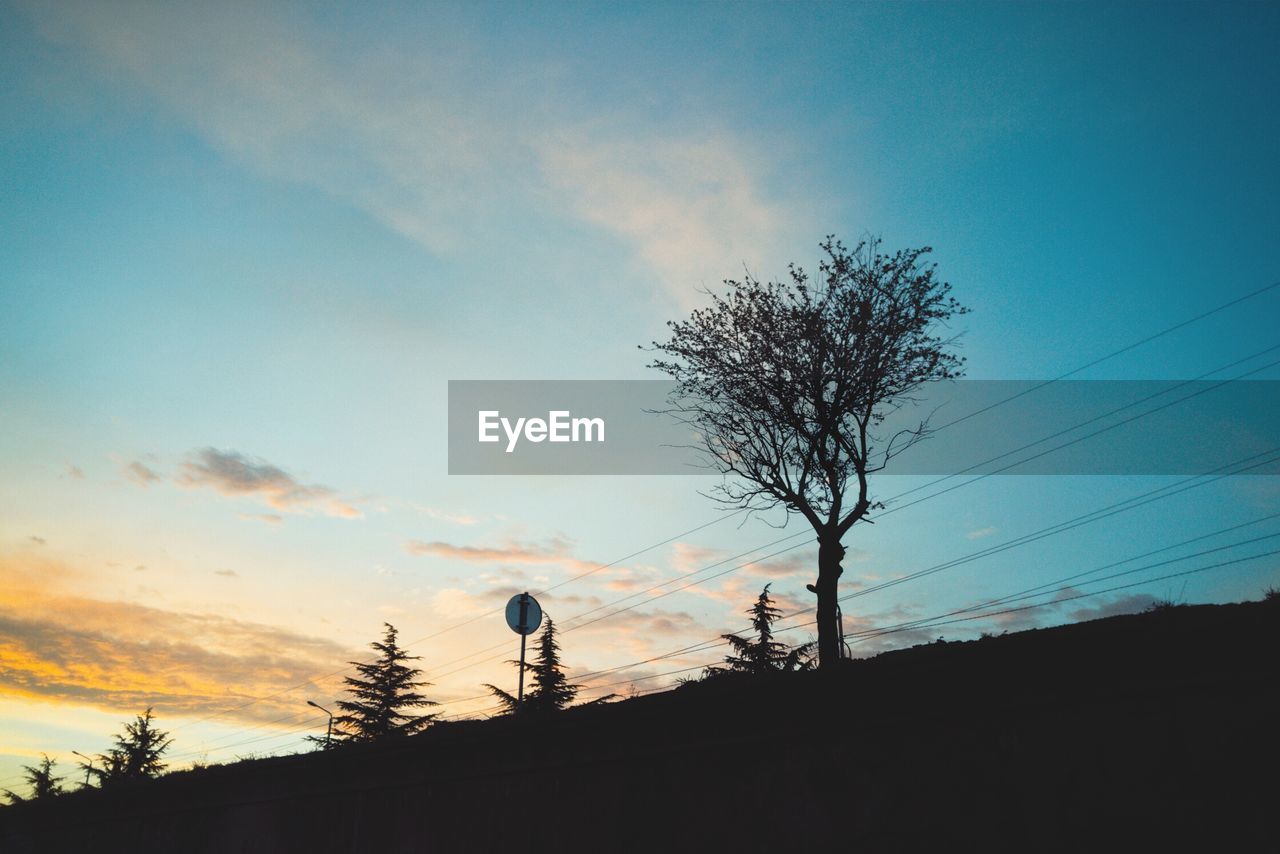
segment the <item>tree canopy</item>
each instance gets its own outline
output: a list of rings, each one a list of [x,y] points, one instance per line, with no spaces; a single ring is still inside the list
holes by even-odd
[[[721,501],[754,511],[778,507],[802,517],[815,531],[819,545],[817,582],[810,587],[817,596],[819,655],[824,666],[840,658],[836,600],[845,533],[877,506],[870,493],[869,477],[928,433],[928,417],[884,436],[886,417],[911,402],[913,393],[926,383],[954,379],[963,373],[963,359],[954,353],[955,338],[942,332],[949,320],[968,311],[951,296],[951,285],[937,278],[934,265],[924,263],[929,247],[882,253],[879,240],[860,241],[853,249],[828,236],[816,280],[794,264],[783,282],[763,282],[751,276],[726,282],[727,294],[709,294],[711,305],[669,325],[670,339],[652,344],[658,356],[650,365],[674,378],[668,412],[694,429],[710,466],[726,476],[713,495]]]
[[[412,714],[411,710],[438,705],[416,690],[431,684],[418,679],[422,671],[405,663],[421,659],[408,653],[397,644],[397,630],[390,623],[384,623],[385,630],[383,640],[369,644],[380,655],[374,662],[350,662],[359,674],[344,680],[350,699],[337,701],[337,705],[343,714],[335,717],[335,739],[344,742],[372,741],[388,737],[414,734],[426,728],[436,719],[436,714]]]
[[[39,800],[55,797],[64,793],[61,782],[64,778],[54,774],[53,769],[57,762],[46,754],[42,754],[39,762],[33,766],[22,766],[25,773],[24,778],[29,787],[29,794],[25,797],[21,796],[10,790],[3,790],[10,803],[15,804],[30,800]]]
[[[554,622],[549,616],[537,642],[537,654],[532,662],[524,662],[525,671],[531,675],[530,690],[525,693],[522,705],[518,701],[517,697],[493,685],[485,685],[497,699],[506,713],[539,714],[560,711],[571,706],[582,686],[570,684],[563,670]],[[599,702],[612,699],[612,695],[592,702]],[[520,661],[509,662],[519,667]]]
[[[746,612],[750,616],[755,638],[749,638],[734,634],[726,634],[721,637],[729,643],[733,652],[725,658],[726,669],[730,671],[757,674],[776,672],[787,672],[809,669],[811,662],[812,642],[794,647],[774,640],[772,625],[781,615],[781,611],[775,606],[769,594],[770,585],[766,584],[757,599]]]
[[[155,728],[153,722],[154,718],[152,709],[148,708],[143,715],[138,715],[132,723],[126,723],[124,732],[116,736],[114,746],[104,754],[98,754],[95,764],[80,763],[102,786],[153,778],[159,775],[166,767],[161,758],[172,742],[168,733]]]

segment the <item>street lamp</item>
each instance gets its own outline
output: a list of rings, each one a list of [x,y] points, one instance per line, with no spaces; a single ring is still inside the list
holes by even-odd
[[[325,742],[325,749],[329,749],[331,746],[332,733],[334,716],[332,712],[311,700],[306,700],[307,704],[324,712],[328,715],[328,724]]]
[[[85,788],[89,786],[89,781],[94,761],[93,758],[74,750],[70,751],[75,755],[79,756],[87,761],[86,770],[86,775],[84,784]]]

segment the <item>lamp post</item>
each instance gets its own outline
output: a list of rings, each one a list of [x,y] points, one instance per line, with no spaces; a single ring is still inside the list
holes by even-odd
[[[332,712],[311,700],[306,700],[307,704],[324,712],[328,715],[328,724],[325,742],[325,749],[329,749],[331,746],[332,733],[334,716]]]
[[[86,760],[87,760],[86,771],[84,786],[89,787],[89,781],[93,766],[94,760],[93,758],[74,750],[73,749],[72,753]]]

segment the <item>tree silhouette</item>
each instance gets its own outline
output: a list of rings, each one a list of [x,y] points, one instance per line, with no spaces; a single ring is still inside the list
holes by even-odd
[[[532,674],[530,690],[524,695],[523,704],[519,703],[515,696],[491,684],[485,685],[499,701],[505,713],[540,714],[563,710],[573,703],[581,686],[569,684],[560,660],[560,647],[556,639],[554,621],[548,616],[544,629],[539,637],[537,654],[533,662],[525,662],[524,666],[527,673]],[[613,694],[591,701],[597,703],[613,699]],[[512,659],[511,663],[519,667],[520,662]]]
[[[813,644],[809,643],[792,648],[773,639],[772,623],[781,616],[780,610],[775,607],[769,595],[770,585],[766,584],[755,602],[746,612],[751,618],[751,624],[756,636],[754,640],[733,634],[726,634],[721,637],[730,643],[733,653],[725,658],[728,671],[758,674],[773,672],[787,672],[809,669],[812,665],[811,653]]]
[[[359,673],[359,677],[346,677],[344,681],[352,700],[338,700],[337,705],[345,713],[336,717],[334,737],[344,742],[363,742],[420,732],[435,720],[436,714],[417,715],[409,714],[405,710],[438,705],[415,690],[432,684],[417,679],[423,671],[409,666],[404,662],[418,660],[421,656],[412,656],[397,645],[397,629],[385,622],[384,640],[369,645],[381,655],[372,663],[350,662]]]
[[[125,731],[115,737],[115,746],[106,753],[97,755],[97,764],[80,763],[82,768],[98,780],[100,787],[157,777],[166,767],[161,758],[172,742],[168,733],[153,728],[153,710],[149,707],[143,715],[137,715],[133,723],[125,723]]]
[[[818,536],[818,580],[808,588],[817,595],[819,663],[831,667],[840,657],[837,598],[845,533],[879,506],[870,495],[869,477],[928,433],[928,418],[891,436],[879,435],[887,415],[907,403],[923,384],[961,376],[964,360],[950,352],[955,339],[939,337],[937,328],[966,310],[950,295],[951,285],[935,278],[935,267],[922,261],[929,247],[883,254],[878,240],[862,241],[851,250],[830,236],[820,245],[825,253],[816,282],[794,264],[786,281],[764,283],[748,275],[741,281],[727,280],[727,295],[710,294],[711,305],[668,325],[671,335],[667,342],[652,342],[660,356],[650,365],[676,380],[667,411],[696,430],[709,463],[726,477],[714,492],[719,501],[753,511],[778,507],[802,515]]]
[[[50,798],[63,794],[64,790],[61,785],[62,777],[53,775],[53,769],[57,762],[46,754],[42,754],[39,763],[34,766],[22,766],[25,773],[24,777],[30,788],[30,793],[28,797],[21,796],[9,790],[4,790],[4,794],[12,804],[33,800],[38,800]]]

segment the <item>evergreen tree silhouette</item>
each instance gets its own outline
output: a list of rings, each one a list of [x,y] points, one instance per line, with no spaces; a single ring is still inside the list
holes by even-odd
[[[516,697],[501,689],[489,684],[485,685],[499,701],[506,714],[519,711],[523,714],[545,714],[563,710],[573,703],[581,686],[570,684],[564,672],[560,657],[560,647],[556,639],[554,622],[549,616],[538,641],[538,650],[534,661],[525,663],[525,671],[531,675],[530,690],[525,693],[523,705],[519,704]],[[598,703],[611,699],[616,695],[611,694],[591,702]],[[512,660],[512,664],[518,667],[520,662]]]
[[[344,679],[351,700],[339,700],[336,705],[345,713],[335,717],[334,739],[346,742],[366,742],[394,736],[409,735],[422,731],[435,720],[437,714],[413,715],[404,710],[438,705],[415,690],[432,684],[418,679],[423,671],[405,664],[421,657],[408,655],[397,643],[397,629],[386,622],[384,640],[369,645],[381,655],[373,663],[351,662],[360,675]]]
[[[751,624],[756,636],[753,640],[734,634],[721,635],[732,647],[733,653],[724,659],[728,668],[711,670],[741,672],[755,674],[774,672],[787,672],[809,669],[812,665],[811,651],[814,644],[810,643],[792,648],[773,639],[772,623],[781,616],[780,610],[775,607],[769,593],[770,584],[766,584],[754,604],[746,612],[751,618]]]
[[[25,773],[25,779],[29,786],[31,791],[28,797],[21,796],[9,790],[4,790],[4,794],[12,804],[33,800],[38,800],[55,797],[65,792],[61,785],[62,777],[54,776],[53,771],[56,761],[52,759],[46,754],[42,754],[39,763],[35,766],[22,766]]]
[[[100,787],[157,777],[166,767],[160,759],[171,743],[168,733],[156,729],[153,724],[153,713],[150,706],[143,715],[137,715],[134,722],[125,724],[125,732],[115,737],[115,746],[97,757],[98,763],[90,765],[81,762],[81,767],[98,780]]]

